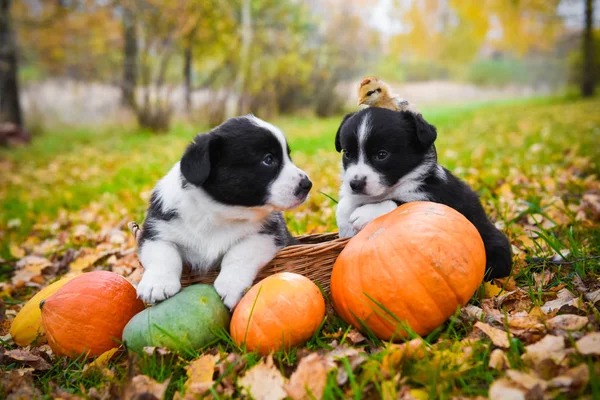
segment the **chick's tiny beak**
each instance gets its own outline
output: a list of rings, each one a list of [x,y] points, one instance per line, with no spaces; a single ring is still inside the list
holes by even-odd
[[[357,105],[359,106],[365,103],[366,102],[366,98],[361,98],[363,99],[359,99]]]

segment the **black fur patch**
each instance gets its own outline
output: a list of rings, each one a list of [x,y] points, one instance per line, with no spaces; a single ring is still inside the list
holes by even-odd
[[[142,244],[147,240],[152,240],[157,238],[158,232],[154,227],[153,222],[158,220],[169,221],[179,217],[178,213],[174,210],[165,210],[162,200],[158,197],[157,193],[153,191],[150,199],[150,203],[145,221],[143,225],[142,232],[138,245],[141,249]]]
[[[270,235],[274,237],[274,241],[276,246],[282,248],[291,245],[296,244],[296,241],[287,229],[283,215],[281,212],[274,212],[266,219],[261,230],[258,232],[261,234]]]
[[[175,218],[178,218],[178,213],[174,210],[165,210],[163,204],[162,200],[158,197],[157,193],[153,191],[150,200],[150,204],[147,215],[147,219],[149,218],[157,220],[169,221]]]
[[[197,136],[193,143],[188,147],[181,162],[181,169],[183,174],[190,183],[200,186],[212,197],[218,202],[230,205],[236,205],[248,207],[264,205],[269,196],[269,186],[278,177],[284,162],[284,155],[282,145],[274,134],[269,130],[257,125],[245,116],[231,119],[206,134]],[[273,162],[269,165],[265,165],[265,157],[271,155]],[[196,182],[189,177],[197,178]],[[286,143],[286,151],[290,150]]]

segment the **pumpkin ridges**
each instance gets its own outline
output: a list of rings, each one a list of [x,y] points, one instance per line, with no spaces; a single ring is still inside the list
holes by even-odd
[[[409,321],[412,328],[421,335],[427,333],[453,314],[458,306],[466,303],[482,280],[485,266],[485,248],[476,228],[458,212],[444,205],[425,202],[415,202],[402,205],[394,211],[371,222],[356,237],[351,240],[338,258],[331,277],[331,289],[334,306],[342,318],[360,328],[355,319],[348,315],[351,309],[358,317],[373,314],[371,301],[355,301],[367,298],[362,293],[374,290],[374,298],[398,317]],[[381,338],[390,338],[398,324],[390,323],[379,316],[371,317],[367,324]],[[371,265],[381,263],[381,271],[372,271]],[[387,231],[378,233],[379,238],[371,237],[381,229]],[[430,291],[440,291],[441,295],[432,295]],[[352,295],[358,290],[361,295]],[[389,284],[393,280],[399,284]],[[386,252],[392,247],[391,254]]]
[[[49,343],[57,354],[78,355],[86,351],[94,356],[119,345],[115,340],[120,340],[123,328],[130,318],[144,308],[143,304],[136,296],[135,288],[121,276],[107,271],[96,271],[80,275],[70,281],[53,295],[46,300],[42,309],[42,321],[47,333]]]

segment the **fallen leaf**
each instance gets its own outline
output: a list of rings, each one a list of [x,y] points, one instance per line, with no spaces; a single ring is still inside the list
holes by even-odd
[[[585,298],[593,304],[600,301],[600,289],[596,290],[596,291],[588,293],[585,294]]]
[[[272,356],[270,354],[267,358],[247,371],[238,381],[238,385],[256,400],[279,400],[284,399],[287,395],[284,389],[285,379],[274,365]]]
[[[548,388],[548,383],[542,379],[537,377],[520,371],[514,370],[507,370],[506,375],[510,380],[516,383],[520,386],[525,388],[529,390],[533,389],[538,386],[544,391]]]
[[[502,378],[493,382],[490,387],[488,396],[490,400],[526,400],[527,391],[519,386],[517,384],[506,378]]]
[[[284,386],[284,389],[293,400],[316,399],[321,399],[326,385],[328,366],[326,360],[317,353],[313,353],[308,356],[301,359],[296,371],[291,375],[289,383]]]
[[[70,263],[69,266],[70,271],[74,273],[79,273],[84,272],[93,266],[94,264],[100,257],[96,254],[89,254],[79,257]]]
[[[502,288],[495,285],[490,282],[485,282],[484,285],[484,298],[491,298],[496,297],[503,291]]]
[[[147,346],[143,348],[143,352],[155,360],[159,366],[166,365],[173,362],[173,360],[177,358],[177,355],[165,347],[159,347]]]
[[[481,304],[483,312],[485,315],[485,321],[489,323],[493,323],[494,321],[500,323],[504,323],[505,316],[501,311],[497,309],[495,303],[495,299],[484,299]]]
[[[206,354],[192,361],[187,368],[186,374],[188,378],[185,384],[186,394],[189,392],[200,395],[204,393],[212,386],[214,373],[216,364],[219,359],[217,355]]]
[[[580,354],[587,355],[600,355],[600,332],[592,332],[587,334],[576,342],[576,346],[577,350]]]
[[[548,271],[543,270],[545,271],[539,272],[534,272],[533,275],[536,290],[542,290],[553,278],[555,273]]]
[[[518,290],[514,290],[512,291],[506,292],[500,296],[499,295],[496,299],[496,304],[499,309],[502,305],[504,301],[510,300],[518,298],[520,294]]]
[[[13,258],[18,259],[23,258],[25,255],[25,250],[24,250],[17,245],[15,244],[11,244],[9,249],[10,253],[10,254]]]
[[[14,350],[5,351],[4,355],[20,364],[28,366],[36,370],[41,371],[45,371],[51,369],[51,365],[43,358],[39,355],[35,354],[30,351],[26,349],[14,349]]]
[[[53,264],[47,259],[43,257],[33,255],[29,255],[21,259],[16,265],[15,273],[11,280],[12,284],[16,287],[22,287],[31,282],[40,285],[44,283],[44,279],[42,276],[42,271]]]
[[[0,377],[0,388],[2,388],[2,394],[8,399],[35,399],[42,398],[42,394],[34,385],[33,368],[14,369],[4,372]]]
[[[327,338],[336,339],[340,338],[342,336],[343,332],[341,328],[339,328],[338,331],[332,333],[324,332],[323,331],[323,336]]]
[[[512,277],[494,279],[493,282],[497,284],[497,286],[501,287],[502,288],[506,291],[513,291],[517,289],[517,284],[513,277],[511,276]]]
[[[553,317],[545,322],[549,330],[554,330],[558,329],[567,330],[579,330],[586,326],[588,322],[588,318],[586,317],[570,314],[564,314]]]
[[[494,349],[490,355],[490,359],[488,365],[490,368],[495,369],[500,371],[508,368],[508,360],[504,352],[500,349]]]
[[[430,399],[429,392],[424,389],[410,389],[410,394],[414,400],[426,400]]]
[[[381,400],[396,400],[398,397],[398,393],[396,389],[396,384],[395,380],[391,379],[393,380],[386,380],[382,382],[381,383]],[[412,395],[409,394],[409,398],[414,399]],[[403,397],[406,398],[406,396]]]
[[[555,361],[556,363],[560,363],[566,358],[565,343],[564,337],[560,336],[547,335],[536,343],[529,345],[525,347],[526,352],[522,356],[523,360],[531,362],[535,365],[545,360],[549,359]]]
[[[508,317],[508,324],[511,328],[531,330],[537,330],[539,331],[544,330],[544,325],[539,322],[535,319],[530,317],[528,313],[523,311],[524,312],[518,312]]]
[[[589,370],[588,366],[584,363],[579,365],[568,370],[564,373],[554,378],[549,381],[549,386],[553,387],[562,388],[571,388],[576,390],[588,384],[589,378]]]
[[[491,339],[493,344],[499,347],[505,348],[509,348],[509,338],[510,334],[506,332],[499,329],[493,327],[488,324],[481,322],[477,322],[474,326],[486,334]]]
[[[390,344],[386,350],[386,352],[382,359],[381,366],[382,371],[393,377],[393,375],[400,364],[406,359],[422,359],[429,350],[424,341],[419,337],[408,342],[397,345],[398,344]]]
[[[103,353],[94,360],[85,366],[82,372],[85,373],[92,370],[97,370],[105,372],[109,362],[121,348],[117,347],[109,350]],[[106,375],[110,375],[113,373],[108,373]]]
[[[484,313],[482,309],[476,306],[469,304],[467,305],[461,309],[461,314],[466,320],[475,321],[479,321],[483,319],[484,315]]]
[[[348,379],[348,371],[343,366],[339,365],[341,359],[346,358],[349,362],[351,371],[353,371],[366,360],[365,354],[363,350],[356,349],[355,347],[345,346],[339,346],[324,355],[328,370],[338,367],[337,376],[336,378],[338,385],[342,385],[346,383]]]
[[[145,375],[134,376],[125,389],[123,398],[126,400],[145,400],[162,399],[167,389],[170,379],[170,378],[161,383],[159,383],[153,379]]]
[[[542,321],[546,319],[547,315],[542,311],[540,307],[536,306],[535,305],[528,313],[529,317],[534,319],[538,321]]]
[[[568,289],[564,288],[557,293],[557,299],[546,302],[541,308],[542,311],[547,314],[553,311],[558,310],[564,306],[572,306],[577,308],[581,308],[582,306],[580,299],[568,290]]]
[[[364,342],[366,340],[365,338],[359,331],[355,329],[351,329],[347,336],[346,336],[350,343],[354,345]]]

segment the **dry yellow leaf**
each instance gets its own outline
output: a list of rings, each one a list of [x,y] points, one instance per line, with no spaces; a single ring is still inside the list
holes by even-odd
[[[591,332],[576,342],[576,346],[577,350],[580,354],[589,355],[600,355],[600,332]]]
[[[206,354],[192,361],[187,368],[186,375],[187,373],[188,378],[185,384],[186,389],[197,383],[205,383],[212,382],[216,363],[220,358],[216,355]]]
[[[522,356],[523,360],[528,361],[534,364],[538,364],[545,360],[550,359],[558,363],[560,363],[566,358],[565,343],[564,337],[560,336],[547,335],[539,341],[531,345],[525,347],[526,351]]]
[[[506,332],[499,329],[495,328],[488,324],[481,322],[477,322],[474,326],[479,329],[487,335],[492,340],[493,344],[499,347],[505,348],[509,348],[509,338],[510,334]]]
[[[93,266],[98,259],[100,257],[96,254],[89,254],[78,258],[69,264],[70,271],[74,273],[80,273]]]
[[[145,375],[137,375],[130,381],[125,390],[123,396],[124,400],[145,399],[149,399],[154,398],[159,399],[163,398],[169,384],[170,378],[161,383],[159,383],[153,379]]]
[[[501,378],[501,379],[494,381],[490,387],[489,394],[489,400],[526,400],[527,391],[515,383],[510,380],[505,378]]]
[[[243,377],[238,379],[238,385],[256,400],[279,400],[284,399],[287,395],[284,389],[285,379],[274,365],[273,360],[271,355],[270,355],[260,363],[256,365],[246,372]]]
[[[490,282],[485,282],[484,285],[485,294],[484,295],[485,298],[492,298],[497,296],[502,292],[502,288],[495,285]]]
[[[326,385],[328,366],[327,361],[320,355],[316,353],[312,353],[301,360],[295,372],[291,375],[289,383],[284,386],[285,392],[294,400],[317,399],[321,399]]]
[[[12,257],[18,259],[22,258],[26,255],[25,250],[24,250],[17,245],[15,244],[11,244],[9,250]]]
[[[504,370],[504,369],[508,368],[508,360],[504,352],[500,349],[494,349],[490,355],[490,359],[488,365],[491,368],[498,370]]]
[[[588,322],[588,318],[586,317],[570,314],[562,314],[564,315],[559,315],[546,321],[547,327],[552,330],[556,329],[571,330],[579,330],[586,326]]]

